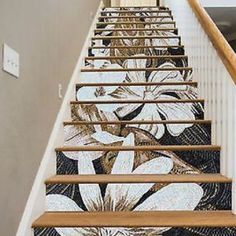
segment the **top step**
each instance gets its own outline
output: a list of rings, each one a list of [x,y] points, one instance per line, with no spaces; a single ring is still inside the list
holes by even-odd
[[[104,10],[108,10],[106,11],[115,10],[128,10],[137,9],[135,10],[139,9],[144,11],[148,9],[151,10],[169,10],[169,8],[161,6],[160,7],[154,6],[128,6],[126,7],[110,7],[102,9]]]

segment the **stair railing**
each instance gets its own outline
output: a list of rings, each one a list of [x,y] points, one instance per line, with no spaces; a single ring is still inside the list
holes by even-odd
[[[162,0],[160,4],[169,7],[172,11],[182,40],[185,47],[186,53],[189,57],[189,62],[194,70],[194,74],[193,78],[198,82],[198,86],[199,96],[205,99],[205,119],[212,119],[212,140],[213,144],[221,145],[222,149],[221,154],[221,174],[233,179],[233,211],[236,215],[236,55],[224,37],[198,0],[183,0],[179,1],[173,0]]]

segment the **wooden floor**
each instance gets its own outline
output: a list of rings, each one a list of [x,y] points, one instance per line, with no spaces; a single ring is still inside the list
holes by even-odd
[[[83,213],[73,212],[53,212],[44,214],[33,223],[33,228],[38,227],[140,227],[138,226],[145,227],[236,227],[236,215],[233,215],[230,211],[198,212],[180,212],[176,211],[174,212],[170,211],[168,212],[89,212]]]

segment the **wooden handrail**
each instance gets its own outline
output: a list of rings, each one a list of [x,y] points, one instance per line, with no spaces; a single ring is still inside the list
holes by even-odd
[[[235,53],[229,44],[216,25],[206,11],[201,4],[199,0],[188,0],[189,3],[193,11],[197,17],[203,28],[210,39],[212,43],[219,55],[224,64],[231,76],[235,84],[236,84],[236,55]]]

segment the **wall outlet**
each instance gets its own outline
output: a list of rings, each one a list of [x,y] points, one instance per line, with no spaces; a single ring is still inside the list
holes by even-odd
[[[19,76],[20,67],[19,64],[19,55],[14,49],[10,48],[7,44],[3,44],[3,70],[16,77],[17,79]]]
[[[62,89],[62,84],[58,84],[58,96],[61,100],[63,97],[62,93],[63,87]]]

